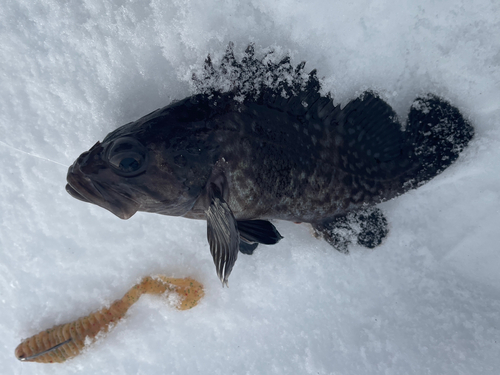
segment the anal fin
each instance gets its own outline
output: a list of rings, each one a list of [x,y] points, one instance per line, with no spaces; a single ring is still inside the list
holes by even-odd
[[[351,243],[356,242],[360,245],[369,248],[373,248],[381,244],[382,240],[388,235],[388,223],[381,210],[375,207],[369,208],[354,212],[350,212],[345,215],[339,216],[327,221],[313,225],[314,230],[339,252],[348,253],[348,247]]]

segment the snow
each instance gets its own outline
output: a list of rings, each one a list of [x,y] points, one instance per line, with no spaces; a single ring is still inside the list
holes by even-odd
[[[4,374],[497,374],[500,367],[500,231],[500,38],[500,3],[496,0],[361,0],[356,2],[281,0],[222,1],[208,0],[68,0],[6,0],[0,6],[0,127],[2,136],[0,144],[0,359]],[[269,47],[289,52],[294,64],[307,60],[306,70],[317,69],[326,91],[331,91],[338,103],[346,103],[368,88],[378,91],[403,119],[415,97],[428,91],[446,97],[468,117],[476,129],[476,138],[453,166],[429,183],[381,206],[390,222],[390,233],[382,245],[372,251],[355,246],[347,257],[312,236],[307,226],[284,222],[275,223],[284,238],[278,245],[258,248],[253,256],[240,255],[226,289],[221,289],[208,248],[205,222],[141,213],[123,222],[105,210],[73,199],[64,190],[67,168],[77,156],[116,127],[190,94],[190,71],[203,63],[207,53],[220,57],[231,40],[241,53],[251,41],[259,51]],[[177,311],[160,298],[143,297],[116,328],[78,357],[63,364],[52,365],[18,362],[13,351],[21,340],[47,328],[76,319],[120,297],[141,277],[154,274],[195,278],[205,284],[205,298],[191,311]]]

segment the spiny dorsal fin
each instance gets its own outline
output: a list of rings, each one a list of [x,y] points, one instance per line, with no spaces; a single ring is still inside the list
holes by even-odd
[[[307,116],[313,119],[333,119],[339,110],[333,105],[333,101],[330,95],[320,95],[321,85],[315,69],[309,73],[305,73],[305,62],[301,62],[297,66],[293,66],[288,55],[283,55],[273,50],[268,51],[260,58],[256,58],[254,44],[248,45],[240,61],[235,56],[231,42],[217,64],[209,54],[202,68],[194,68],[192,75],[192,83],[196,93],[204,95],[214,107],[223,108],[235,102],[246,103],[256,103],[297,116]]]
[[[232,43],[230,43],[218,64],[214,64],[212,57],[208,56],[202,68],[194,68],[192,75],[192,85],[197,94],[215,95],[230,94],[236,100],[242,102],[256,102],[281,108],[286,105],[291,98],[301,97],[307,100],[307,96],[302,93],[313,93],[319,95],[320,85],[314,70],[309,76],[304,70],[305,62],[302,62],[295,67],[290,63],[290,57],[275,50],[268,50],[262,58],[256,58],[253,43],[247,47],[240,62],[235,56]]]

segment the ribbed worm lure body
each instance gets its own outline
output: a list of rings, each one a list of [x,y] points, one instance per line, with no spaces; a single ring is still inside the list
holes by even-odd
[[[168,292],[176,292],[181,298],[180,302],[177,307],[180,311],[195,307],[204,294],[202,284],[191,278],[178,279],[162,276],[148,277],[142,279],[140,283],[131,288],[122,299],[114,301],[109,308],[104,308],[87,316],[80,318],[73,322],[56,326],[50,329],[41,332],[23,341],[15,350],[16,357],[21,361],[45,363],[63,362],[78,355],[82,349],[100,333],[107,332],[111,326],[123,317],[131,306],[139,299],[142,294],[154,294],[158,295]]]

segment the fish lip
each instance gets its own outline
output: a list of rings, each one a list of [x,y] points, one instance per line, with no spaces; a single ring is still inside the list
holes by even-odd
[[[93,203],[88,199],[86,198],[82,195],[76,190],[68,183],[67,183],[65,188],[68,193],[74,198],[84,202],[91,203]]]
[[[136,201],[107,186],[105,186],[85,176],[80,172],[75,172],[75,164],[68,170],[66,190],[72,197],[81,201],[97,205],[109,211],[118,217],[124,220],[128,219],[134,215],[138,210],[140,206]]]

